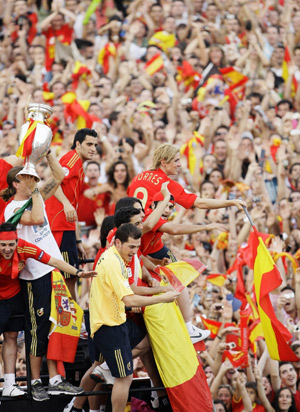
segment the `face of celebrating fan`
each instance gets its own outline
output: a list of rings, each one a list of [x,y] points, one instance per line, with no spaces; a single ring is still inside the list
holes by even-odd
[[[0,243],[0,257],[2,257],[6,260],[10,260],[12,257],[17,246],[17,240],[1,240]]]

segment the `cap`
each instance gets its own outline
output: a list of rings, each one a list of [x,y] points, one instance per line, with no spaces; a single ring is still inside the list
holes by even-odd
[[[252,141],[253,141],[253,136],[251,132],[247,131],[243,132],[243,133],[241,137],[242,141],[244,139],[248,139]]]

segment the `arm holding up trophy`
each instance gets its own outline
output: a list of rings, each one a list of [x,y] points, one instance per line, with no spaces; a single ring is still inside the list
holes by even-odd
[[[54,157],[53,153],[49,150],[46,156],[48,163],[52,173],[52,176],[41,186],[40,191],[43,198],[45,200],[49,198],[56,192],[59,187],[60,184],[63,180],[65,175],[62,167],[55,156]]]

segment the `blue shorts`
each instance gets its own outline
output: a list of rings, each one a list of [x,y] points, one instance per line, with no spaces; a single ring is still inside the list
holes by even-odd
[[[0,300],[0,335],[4,332],[16,332],[24,330],[24,315],[25,309],[23,297],[21,291],[10,299]],[[21,315],[14,318],[13,315]]]
[[[170,249],[169,249],[165,246],[163,246],[163,248],[153,253],[149,253],[149,256],[155,259],[162,260],[160,259],[166,258],[170,259],[172,263],[173,262],[176,262],[177,260],[173,254]]]
[[[137,344],[143,340],[146,334],[145,330],[138,327],[135,322],[127,319],[125,323],[117,326],[109,326],[103,325],[97,330],[94,336],[94,341],[98,350],[103,356],[113,376],[119,378],[123,378],[132,374],[133,374],[132,350]]]

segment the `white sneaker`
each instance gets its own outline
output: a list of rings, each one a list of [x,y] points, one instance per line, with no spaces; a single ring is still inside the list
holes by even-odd
[[[26,392],[25,392],[19,388],[19,387],[16,383],[14,384],[13,384],[8,387],[3,388],[2,395],[4,397],[16,397],[25,396],[26,394]]]
[[[211,334],[210,330],[203,330],[193,325],[192,326],[193,331],[189,333],[192,343],[194,344],[200,341],[207,339],[210,335]]]
[[[110,369],[104,369],[101,365],[97,365],[93,370],[91,374],[90,375],[91,379],[92,379],[97,382],[102,382],[104,381],[105,383],[113,385],[115,380],[110,371]]]

